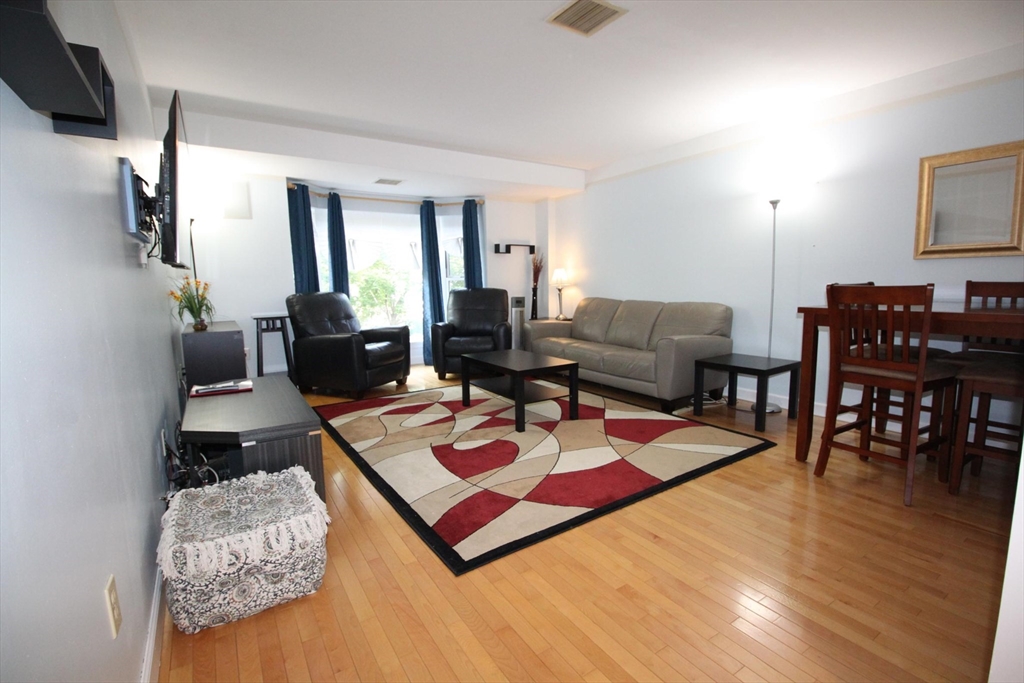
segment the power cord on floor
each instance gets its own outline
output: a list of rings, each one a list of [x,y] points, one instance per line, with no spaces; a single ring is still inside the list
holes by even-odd
[[[703,405],[704,409],[711,407],[727,404],[727,399],[724,395],[718,399],[711,398],[709,392],[704,392]],[[687,412],[692,411],[693,407],[692,398],[689,404],[682,408],[680,412]]]

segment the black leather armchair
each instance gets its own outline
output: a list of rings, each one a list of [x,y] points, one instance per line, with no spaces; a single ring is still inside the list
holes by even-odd
[[[410,336],[408,326],[362,330],[348,297],[341,293],[326,293],[296,294],[287,297],[286,304],[295,337],[293,345],[296,384],[303,389],[313,387],[353,392],[360,399],[366,389],[393,381],[400,385],[405,384],[410,371]]]
[[[461,373],[461,354],[499,350],[511,349],[511,326],[509,322],[509,304],[507,290],[490,288],[469,289],[452,290],[449,295],[447,322],[434,324],[431,329],[431,346],[433,357],[433,366],[440,379],[445,379],[446,373]]]

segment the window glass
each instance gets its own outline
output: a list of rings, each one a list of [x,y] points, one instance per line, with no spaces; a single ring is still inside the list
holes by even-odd
[[[315,206],[311,208],[314,232],[314,241],[319,287],[320,292],[329,292],[333,290],[332,283],[332,276],[328,235],[328,222],[326,205],[322,208]]]
[[[453,289],[465,288],[465,275],[462,224],[462,217],[460,212],[458,215],[438,215],[437,220],[442,286],[442,299],[447,307],[449,292]]]
[[[422,342],[422,279],[419,217],[415,214],[343,209],[348,250],[350,287],[353,305],[364,328],[409,325],[411,340]]]

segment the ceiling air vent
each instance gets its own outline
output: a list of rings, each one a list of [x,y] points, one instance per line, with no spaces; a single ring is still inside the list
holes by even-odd
[[[380,178],[373,183],[376,184],[387,185],[394,186],[399,184],[404,181],[398,179],[394,179]]]
[[[548,22],[571,30],[586,36],[590,36],[628,11],[599,0],[576,0],[557,12],[549,18]]]

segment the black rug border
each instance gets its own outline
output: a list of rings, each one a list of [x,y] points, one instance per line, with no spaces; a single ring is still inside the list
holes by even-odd
[[[340,434],[321,413],[319,409],[343,404],[350,405],[361,401],[341,401],[313,407],[324,429],[403,519],[455,575],[459,576],[479,567],[642,500],[777,446],[775,442],[739,431],[709,424],[699,420],[674,415],[677,419],[693,422],[743,436],[761,440],[760,444],[690,471],[654,486],[501,546],[469,560],[464,559],[425,522],[422,518],[367,462]],[[397,399],[440,389],[427,389],[419,391],[393,395]],[[630,404],[619,399],[610,399]]]

